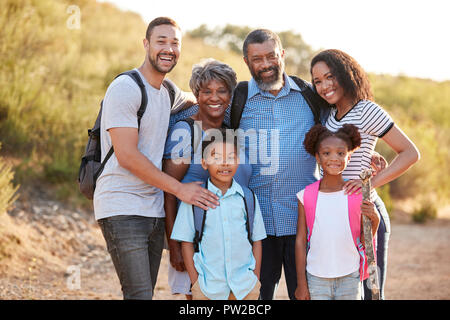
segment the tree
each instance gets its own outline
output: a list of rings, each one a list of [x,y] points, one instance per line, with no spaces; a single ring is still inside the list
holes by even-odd
[[[228,24],[223,27],[218,27],[214,29],[210,29],[204,24],[197,28],[187,32],[190,37],[202,39],[206,43],[235,52],[242,55],[242,49],[245,38],[253,29],[247,26],[240,26]],[[278,33],[286,53],[286,68],[288,73],[298,75],[305,78],[309,73],[309,64],[314,52],[310,46],[305,42],[300,34],[290,30],[288,31],[283,31]]]

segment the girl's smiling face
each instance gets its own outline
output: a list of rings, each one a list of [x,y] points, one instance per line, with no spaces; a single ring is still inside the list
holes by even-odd
[[[321,166],[324,172],[331,175],[338,175],[342,173],[346,168],[351,156],[351,153],[348,149],[347,143],[343,140],[335,136],[331,136],[326,138],[320,142],[319,148],[316,154],[316,159],[317,163]]]

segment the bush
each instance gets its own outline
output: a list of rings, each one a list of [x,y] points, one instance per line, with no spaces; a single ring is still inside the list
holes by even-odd
[[[429,220],[434,220],[437,216],[437,209],[435,205],[430,201],[428,200],[424,200],[426,201],[421,202],[420,206],[413,211],[412,217],[413,221],[417,223],[424,223],[428,221]]]
[[[143,62],[145,55],[142,43],[147,25],[138,14],[121,11],[113,5],[92,0],[0,0],[0,135],[4,147],[2,151],[22,160],[14,169],[16,181],[23,185],[34,179],[49,182],[57,188],[62,188],[61,195],[70,194],[69,183],[73,188],[73,194],[79,194],[75,181],[87,137],[87,129],[92,127],[99,109],[99,104],[109,84],[118,73],[139,65]],[[390,191],[380,190],[384,201],[389,203],[388,195],[396,199],[435,195],[440,199],[450,199],[450,158],[450,115],[447,111],[450,100],[450,82],[437,82],[429,80],[369,74],[376,102],[386,109],[394,120],[419,148],[422,158],[413,168],[389,185]],[[198,38],[194,39],[188,35],[183,37],[183,49],[177,66],[168,76],[182,89],[189,90],[188,84],[193,64],[204,58],[213,57],[231,65],[236,72],[239,80],[248,80],[250,76],[241,54],[208,45],[203,41],[209,31],[203,27],[198,29]],[[67,28],[66,23],[69,16],[66,12],[69,5],[78,5],[82,14],[80,30]],[[286,62],[287,73],[299,74],[301,66],[297,61],[309,60],[308,56],[287,54],[293,59]],[[304,44],[299,35],[288,32],[279,32],[286,47]],[[382,141],[376,149],[390,161],[396,156]],[[248,27],[238,27],[237,31],[242,35],[246,34]],[[234,32],[229,25],[225,32]],[[8,168],[2,166],[2,171],[6,173]]]
[[[450,82],[437,82],[429,80],[404,77],[396,77],[380,75],[370,75],[372,86],[374,90],[375,101],[388,111],[394,121],[408,136],[416,145],[421,154],[421,160],[404,174],[390,183],[390,190],[392,197],[399,199],[414,198],[418,200],[432,196],[442,199],[450,199],[450,184],[446,183],[450,178],[450,116],[447,111],[450,100]],[[395,152],[380,139],[377,145],[377,151],[384,155],[389,162],[395,157]],[[447,205],[440,200],[440,205]]]
[[[390,190],[390,186],[391,185],[387,184],[376,189],[379,196],[383,201],[384,203],[389,216],[392,220],[394,217],[393,213],[394,211],[394,204],[391,197]]]
[[[13,181],[14,174],[10,165],[6,164],[2,158],[0,158],[0,214],[4,213],[14,202],[17,198],[16,190],[18,190],[18,186],[13,186],[12,179]],[[0,146],[1,148],[1,143]]]

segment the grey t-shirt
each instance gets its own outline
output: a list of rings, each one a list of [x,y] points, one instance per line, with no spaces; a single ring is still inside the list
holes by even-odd
[[[114,153],[106,164],[104,169],[97,181],[94,197],[94,210],[96,220],[117,215],[136,215],[148,217],[164,217],[163,194],[161,190],[146,183],[119,165],[117,158]],[[131,77],[124,75],[115,79],[109,86],[104,97],[101,124],[102,161],[111,147],[111,139],[108,130],[112,128],[125,127],[138,128],[137,119],[137,112],[141,103],[141,93],[139,88]],[[161,169],[163,153],[171,110],[169,94],[162,84],[159,91],[150,85],[139,71],[135,69],[141,77],[146,88],[148,99],[147,107],[140,124],[138,146],[139,151],[151,161],[157,168]],[[172,111],[182,106],[186,100],[184,93],[174,86],[176,90],[174,104]]]

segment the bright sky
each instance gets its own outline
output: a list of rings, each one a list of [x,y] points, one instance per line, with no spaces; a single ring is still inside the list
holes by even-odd
[[[157,1],[127,0],[106,0],[115,4],[120,8],[137,12],[141,15],[146,23],[159,16],[168,16],[176,20],[184,31],[196,28],[203,23],[211,27],[227,25],[225,24],[246,25],[256,29],[262,27],[277,31],[292,30],[301,34],[304,40],[315,49],[326,48],[340,49],[352,55],[363,67],[366,71],[379,73],[402,74],[441,81],[450,79],[450,0],[315,0],[221,0],[161,0]]]

